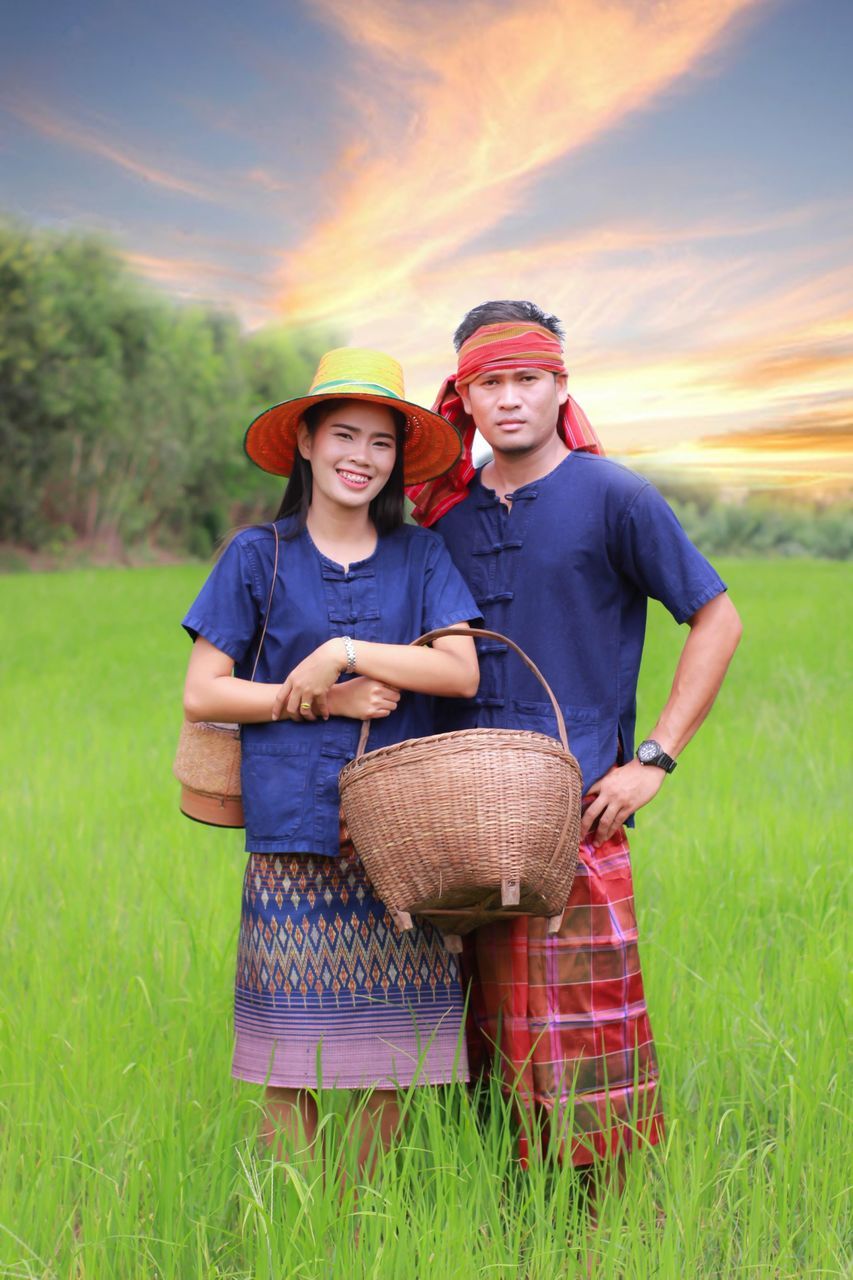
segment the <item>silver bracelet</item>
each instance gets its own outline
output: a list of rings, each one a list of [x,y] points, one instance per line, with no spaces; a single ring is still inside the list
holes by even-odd
[[[349,635],[342,637],[347,659],[346,666],[346,674],[351,674],[355,672],[356,666],[356,655],[355,646],[353,640]]]

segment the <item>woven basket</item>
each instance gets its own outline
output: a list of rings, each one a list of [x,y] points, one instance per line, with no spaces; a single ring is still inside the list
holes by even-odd
[[[241,750],[239,726],[235,724],[208,722],[195,723],[185,720],[181,729],[173,770],[175,776],[181,784],[180,810],[186,816],[205,824],[226,827],[242,827],[244,823],[240,774]]]
[[[208,721],[194,722],[184,719],[172,771],[181,785],[180,811],[186,816],[201,823],[218,827],[239,828],[245,825],[241,788],[241,747],[240,728],[239,724]],[[275,540],[273,569],[263,626],[250,678],[254,681],[268,626],[279,564],[280,535],[274,522],[271,527]]]
[[[424,644],[445,635],[469,635],[496,638],[514,650],[542,684],[554,709],[560,741],[541,733],[504,729],[472,729],[409,740],[364,754],[370,723],[364,722],[356,756],[340,773],[340,796],[349,833],[377,892],[400,929],[412,928],[412,915],[423,915],[441,930],[449,950],[461,950],[461,935],[493,919],[522,914],[549,917],[549,932],[558,930],[575,875],[579,847],[581,772],[569,749],[563,715],[545,678],[518,646],[502,635],[482,629],[445,628],[428,633],[413,643]]]

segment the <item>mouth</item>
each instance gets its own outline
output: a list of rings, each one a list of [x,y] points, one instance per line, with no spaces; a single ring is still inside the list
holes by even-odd
[[[345,485],[355,490],[361,490],[367,486],[370,482],[371,477],[363,473],[341,469],[337,469],[336,473]]]
[[[524,420],[518,419],[510,419],[508,420],[499,420],[497,424],[498,427],[506,428],[519,427],[525,425]]]

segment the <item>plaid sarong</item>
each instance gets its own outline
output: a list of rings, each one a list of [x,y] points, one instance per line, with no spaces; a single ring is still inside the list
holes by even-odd
[[[623,831],[598,848],[582,842],[578,870],[558,936],[547,936],[547,920],[524,916],[483,926],[465,938],[464,967],[472,985],[468,1037],[472,1074],[491,1065],[520,1108],[543,1107],[553,1113],[562,1145],[575,1165],[591,1164],[596,1157],[618,1154],[640,1143],[657,1144],[664,1130],[659,1101],[658,1070],[640,970],[629,848]],[[520,1156],[527,1158],[526,1138],[520,1139]]]

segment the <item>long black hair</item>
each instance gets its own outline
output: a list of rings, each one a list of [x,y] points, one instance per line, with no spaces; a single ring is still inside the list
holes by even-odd
[[[394,465],[386,483],[369,505],[369,516],[380,536],[385,536],[400,527],[404,521],[403,453],[405,435],[406,419],[402,411],[383,405],[388,408],[394,420],[396,436],[396,448]],[[313,491],[313,478],[310,464],[296,448],[293,471],[289,478],[275,520],[295,515],[297,519],[292,537],[305,528]],[[334,400],[326,400],[310,406],[303,416],[309,435],[313,435],[328,415],[347,402],[347,397]]]

